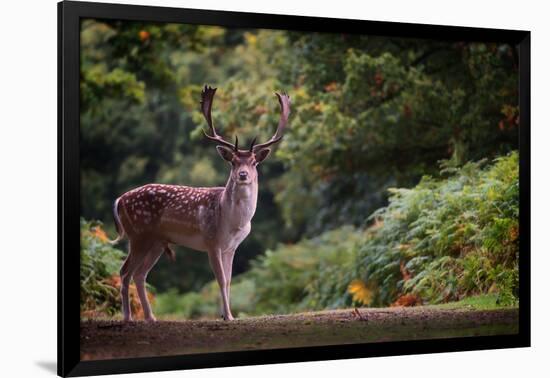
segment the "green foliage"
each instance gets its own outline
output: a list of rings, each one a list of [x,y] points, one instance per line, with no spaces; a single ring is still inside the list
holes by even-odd
[[[277,155],[284,160],[288,169],[283,178],[292,183],[276,195],[287,224],[306,228],[309,234],[345,223],[361,224],[366,214],[383,204],[385,188],[391,186],[410,187],[424,174],[437,174],[437,160],[450,159],[455,165],[487,157],[495,157],[517,147],[517,98],[516,51],[509,45],[448,43],[341,35],[295,33],[291,39],[295,58],[284,62],[282,71],[288,71],[286,80],[293,86],[294,114],[286,141]],[[303,196],[296,195],[297,188],[309,192],[309,199],[303,203]]]
[[[479,310],[489,310],[501,308],[502,304],[497,294],[486,294],[482,295],[477,295],[465,298],[459,301],[446,303],[442,304],[434,305],[435,308],[446,309],[460,309],[467,308]]]
[[[205,314],[213,315],[213,314],[217,313],[216,300],[200,293],[195,292],[191,292],[185,295],[181,295],[176,289],[171,289],[164,292],[158,296],[154,308],[156,315],[174,314],[186,318],[195,318]]]
[[[359,251],[364,280],[375,283],[378,288],[375,304],[382,305],[391,303],[402,293],[413,293],[419,295],[425,302],[436,303],[458,300],[466,296],[494,292],[499,294],[499,303],[510,304],[517,301],[519,240],[518,235],[519,204],[518,167],[518,154],[514,152],[507,156],[496,159],[495,164],[484,168],[484,162],[466,164],[461,168],[447,169],[443,172],[452,172],[450,177],[442,179],[424,177],[414,189],[392,189],[389,205],[375,212],[370,218],[378,223],[369,230],[367,241]],[[403,267],[408,274],[404,274]]]
[[[345,275],[339,276],[333,272],[335,267],[347,268],[354,260],[354,253],[362,237],[362,233],[350,227],[344,227],[340,229],[324,233],[317,237],[303,240],[293,245],[280,245],[276,250],[267,252],[252,263],[252,268],[247,274],[255,283],[255,287],[257,299],[254,306],[257,313],[283,313],[308,309],[319,309],[327,307],[337,307],[350,302],[346,294],[346,289],[350,279]]]
[[[80,221],[80,309],[81,313],[92,313],[102,312],[111,316],[120,309],[120,301],[119,290],[115,287],[110,279],[113,275],[117,274],[121,266],[124,254],[119,250],[112,247],[107,241],[105,235],[100,227],[102,223],[96,222],[89,222],[81,218]]]

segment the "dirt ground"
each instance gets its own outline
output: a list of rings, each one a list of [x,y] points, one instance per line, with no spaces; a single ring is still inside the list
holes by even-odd
[[[139,321],[126,324],[116,320],[87,320],[81,322],[80,337],[82,360],[159,356],[247,350],[378,342],[390,341],[502,334],[513,334],[518,332],[518,309],[479,310],[459,309],[441,309],[425,307],[411,308],[353,309],[246,318],[228,322],[220,320],[199,320],[159,321],[151,324]]]

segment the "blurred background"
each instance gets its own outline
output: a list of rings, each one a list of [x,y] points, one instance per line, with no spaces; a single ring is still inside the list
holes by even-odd
[[[460,301],[498,306],[517,304],[518,208],[518,59],[515,47],[504,44],[465,43],[336,34],[234,29],[205,26],[86,20],[81,24],[81,311],[84,317],[109,316],[119,313],[118,274],[126,249],[121,243],[116,250],[105,242],[115,235],[111,210],[113,201],[125,191],[152,182],[198,186],[224,186],[229,169],[201,134],[205,124],[199,110],[200,90],[206,83],[218,88],[212,115],[219,132],[231,141],[237,133],[243,144],[257,135],[261,141],[272,136],[278,121],[278,105],[273,91],[287,90],[293,101],[293,111],[284,140],[260,169],[260,194],[250,236],[239,247],[235,259],[232,289],[233,314],[241,316],[356,306],[414,305]],[[156,313],[168,317],[218,317],[219,295],[205,254],[178,248],[176,263],[163,257],[148,276]],[[133,294],[135,311],[140,309]]]

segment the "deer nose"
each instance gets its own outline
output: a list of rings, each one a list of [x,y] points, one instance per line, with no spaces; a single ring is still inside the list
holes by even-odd
[[[245,171],[240,171],[239,174],[239,178],[241,181],[245,181],[247,179],[248,175],[249,174]]]

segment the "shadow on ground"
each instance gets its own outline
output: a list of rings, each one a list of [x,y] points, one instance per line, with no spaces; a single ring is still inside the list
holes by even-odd
[[[54,361],[35,361],[35,364],[45,370],[55,375],[57,374],[57,363]]]

